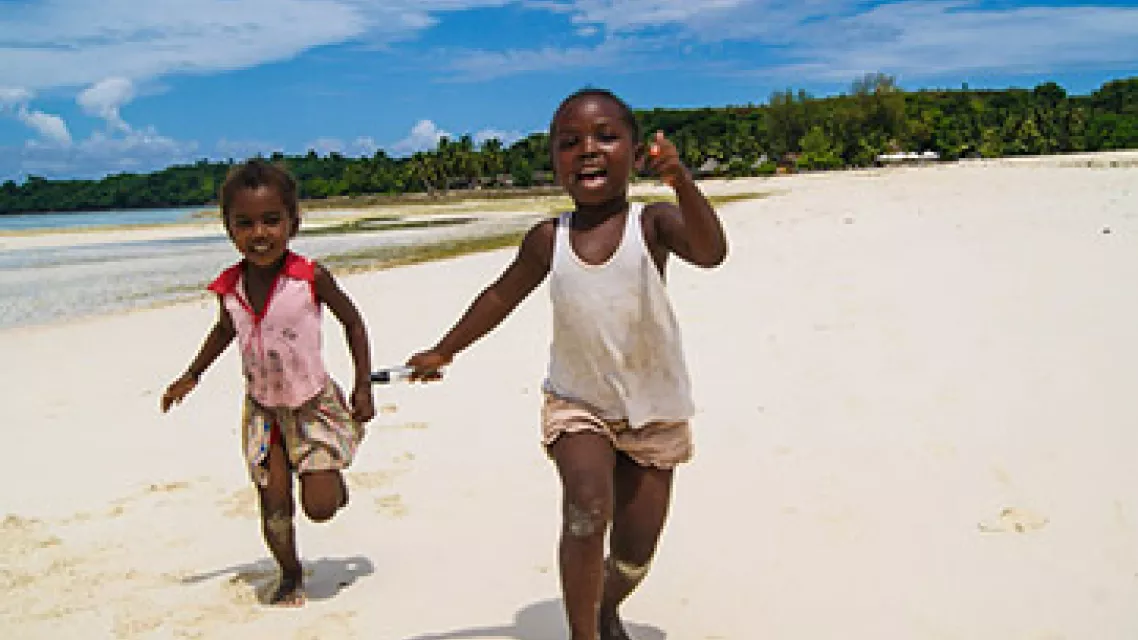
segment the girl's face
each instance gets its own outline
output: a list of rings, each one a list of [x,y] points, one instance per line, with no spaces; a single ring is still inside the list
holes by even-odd
[[[230,206],[226,223],[227,232],[238,250],[251,264],[261,267],[269,267],[281,260],[288,248],[289,238],[295,233],[296,224],[276,189],[268,186],[237,190]]]
[[[551,142],[554,169],[559,183],[578,204],[598,204],[626,197],[628,181],[640,153],[640,145],[632,137],[632,132],[624,119],[622,110],[616,103],[605,97],[588,95],[574,100],[563,107],[554,122],[554,136]]]

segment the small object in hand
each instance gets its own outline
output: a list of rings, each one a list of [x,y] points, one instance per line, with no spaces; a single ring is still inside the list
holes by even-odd
[[[371,383],[387,384],[404,381],[408,380],[414,371],[414,368],[404,365],[405,366],[392,367],[379,370],[371,373],[370,377]]]

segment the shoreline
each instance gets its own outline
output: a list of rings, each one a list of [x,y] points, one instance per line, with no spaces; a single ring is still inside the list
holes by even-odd
[[[476,197],[443,203],[425,202],[407,206],[373,206],[350,210],[335,208],[304,212],[305,223],[297,244],[309,243],[322,248],[309,253],[339,275],[388,270],[425,261],[442,260],[515,246],[525,228],[542,217],[568,205],[565,196],[531,196],[492,201]],[[15,282],[16,274],[0,274],[0,294],[7,304],[0,311],[0,332],[59,324],[192,302],[203,298],[201,290],[213,272],[234,259],[216,220],[196,220],[154,225],[126,225],[107,228],[61,229],[0,233],[0,258],[21,251],[54,252],[73,248],[97,252],[101,246],[176,242],[218,242],[213,261],[198,262],[199,278],[190,280],[181,275],[150,283],[144,291],[128,288],[117,294],[110,289],[93,294],[101,306],[94,309],[76,308],[47,288],[41,294],[29,293],[27,285]],[[1124,170],[1138,165],[1138,151],[1119,151],[1093,154],[1072,154],[989,160],[971,160],[922,166],[883,167],[831,172],[810,172],[774,177],[700,180],[707,196],[717,200],[719,208],[734,198],[776,198],[845,176],[868,179],[883,178],[905,172],[930,175],[941,172],[1011,169],[1082,170]],[[92,279],[96,290],[129,285],[133,277],[128,270],[108,279],[98,276],[98,269],[76,271],[76,277]],[[669,188],[647,181],[632,186],[633,199],[671,198]],[[38,295],[46,296],[53,311],[34,314],[31,320],[11,320],[11,314],[18,308],[36,307]],[[375,220],[382,230],[351,230],[356,223]]]
[[[204,288],[219,269],[237,260],[217,220],[89,229],[62,229],[0,237],[0,264],[8,267],[0,275],[0,294],[6,304],[0,307],[0,331],[155,308],[199,300],[205,296]],[[320,261],[337,275],[375,271],[517,246],[529,225],[569,205],[566,197],[522,198],[500,207],[498,202],[478,199],[425,207],[373,207],[350,211],[335,209],[305,214],[300,234],[293,242],[295,249]],[[769,193],[736,191],[711,197],[717,202],[766,197]],[[658,191],[644,190],[633,199],[652,200],[662,198]],[[164,256],[169,251],[181,251],[184,257],[181,265],[174,255]],[[64,273],[68,273],[63,291],[59,288]]]

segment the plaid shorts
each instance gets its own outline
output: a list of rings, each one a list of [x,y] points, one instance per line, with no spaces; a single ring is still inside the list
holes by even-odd
[[[275,439],[279,439],[288,457],[290,465],[297,473],[345,469],[350,465],[365,434],[365,428],[354,421],[339,387],[330,378],[318,394],[297,408],[270,408],[259,405],[251,396],[246,396],[242,421],[242,446],[252,480],[260,486],[267,486],[268,472],[265,464],[270,446]]]

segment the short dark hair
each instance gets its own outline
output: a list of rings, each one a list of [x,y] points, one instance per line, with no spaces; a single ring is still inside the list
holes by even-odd
[[[564,99],[555,111],[549,126],[549,138],[553,138],[555,134],[555,124],[562,111],[571,103],[579,99],[590,97],[596,97],[608,99],[618,106],[621,112],[622,119],[631,130],[634,142],[640,142],[640,125],[629,105],[611,91],[605,89],[590,87],[586,87],[573,93]]]
[[[233,199],[240,190],[266,187],[275,188],[293,221],[293,234],[299,229],[300,219],[298,201],[298,189],[296,179],[284,168],[260,158],[253,158],[230,169],[220,189],[220,198],[223,221],[228,227],[230,209]]]

